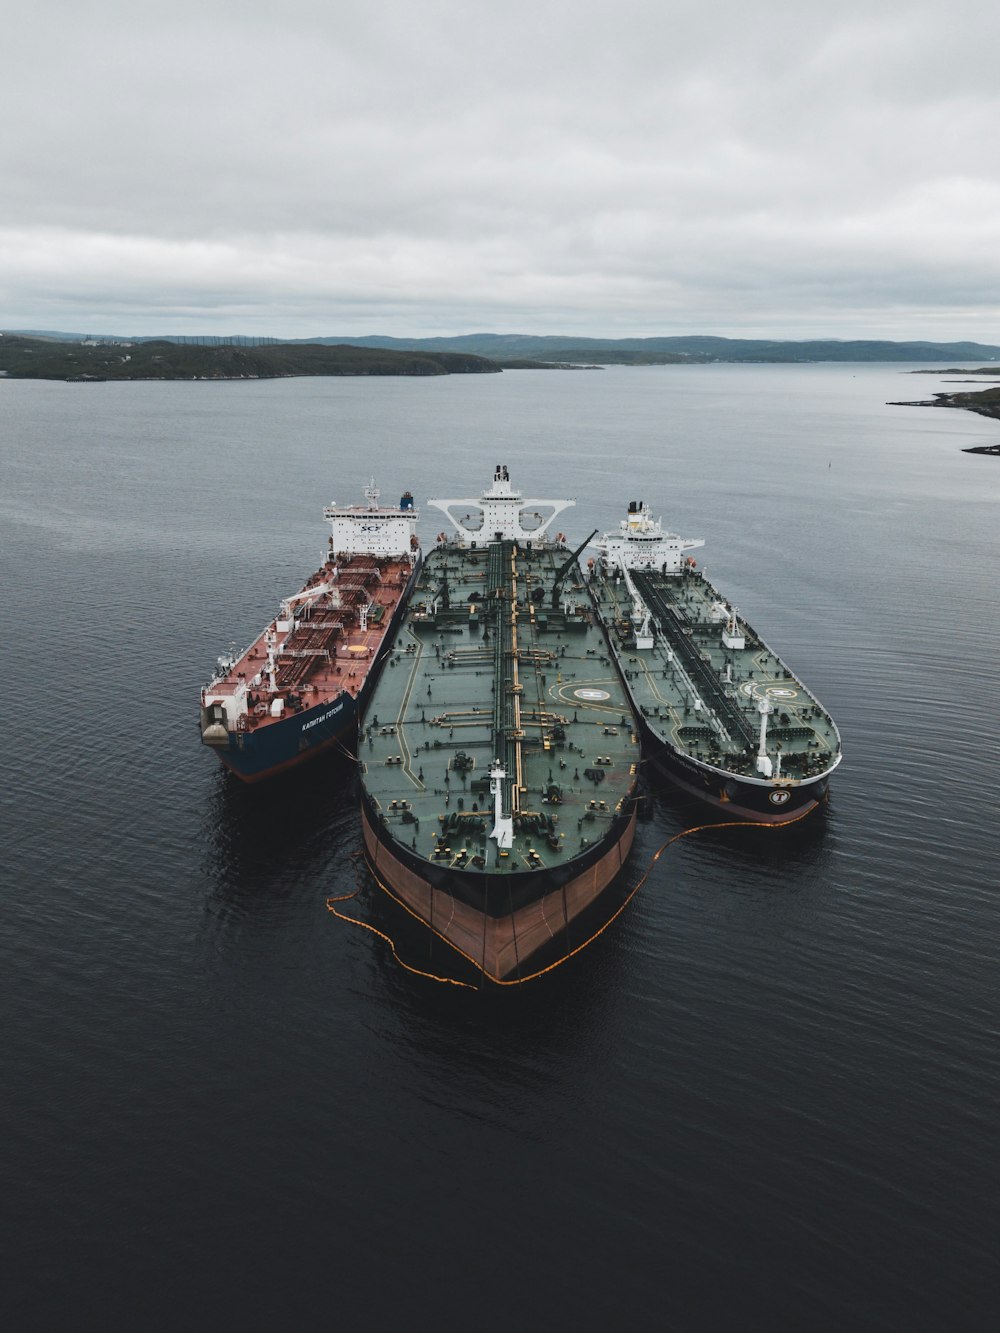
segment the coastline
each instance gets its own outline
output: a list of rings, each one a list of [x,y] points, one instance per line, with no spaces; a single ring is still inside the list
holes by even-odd
[[[1000,420],[1000,386],[973,392],[939,392],[929,399],[909,401],[891,401],[886,405],[961,409],[995,420]],[[995,456],[1000,456],[1000,444],[963,447],[962,452]],[[984,374],[989,372],[983,371],[952,371],[947,373]]]

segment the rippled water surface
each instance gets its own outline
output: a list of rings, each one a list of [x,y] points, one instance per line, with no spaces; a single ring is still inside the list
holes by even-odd
[[[349,1328],[994,1329],[1000,1325],[998,866],[1000,463],[960,449],[996,439],[996,424],[962,413],[884,406],[942,386],[880,366],[701,366],[397,380],[313,380],[228,384],[71,385],[0,381],[0,535],[6,599],[2,967],[9,1286],[19,1328]],[[372,471],[386,494],[475,495],[502,460],[526,494],[576,497],[569,537],[614,525],[628,499],[643,498],[682,534],[705,537],[707,570],[838,718],[846,751],[826,811],[790,830],[706,831],[672,846],[616,926],[568,966],[521,990],[481,993],[434,985],[402,972],[381,940],[331,917],[324,898],[354,888],[360,841],[351,763],[336,757],[272,787],[240,789],[197,740],[197,693],[222,648],[249,641],[321,556],[323,502],[356,500]],[[629,874],[638,879],[662,842],[705,816],[688,802],[651,786]],[[394,936],[404,957],[426,967],[429,945],[365,882],[355,910]]]

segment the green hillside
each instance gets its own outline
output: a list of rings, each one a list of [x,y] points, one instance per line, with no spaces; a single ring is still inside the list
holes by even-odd
[[[255,347],[229,345],[209,346],[176,343],[164,340],[91,346],[79,343],[0,334],[0,371],[11,378],[78,380],[218,380],[313,376],[402,375],[415,376],[498,372],[497,363],[465,352],[412,351],[339,345],[277,344]]]
[[[378,336],[329,339],[354,345],[409,350],[466,352],[503,361],[521,357],[552,362],[619,364],[660,364],[718,362],[911,362],[979,360],[1000,360],[1000,346],[963,342],[859,340],[815,340],[739,339],[698,335],[616,339],[481,333],[451,337],[407,339]]]

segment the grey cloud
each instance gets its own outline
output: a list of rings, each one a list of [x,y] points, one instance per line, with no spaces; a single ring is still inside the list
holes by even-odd
[[[24,8],[8,22],[0,146],[0,291],[6,324],[50,325],[82,309],[138,332],[231,324],[289,334],[344,330],[414,332],[496,327],[588,332],[744,331],[996,337],[1000,174],[988,145],[1000,102],[990,59],[999,21],[962,0],[943,17],[933,5],[785,4],[521,3],[490,11],[448,0],[357,6],[335,3],[175,5],[159,15],[101,0],[88,7]]]

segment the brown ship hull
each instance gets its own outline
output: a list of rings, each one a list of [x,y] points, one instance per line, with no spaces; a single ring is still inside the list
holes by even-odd
[[[570,864],[565,882],[548,888],[516,906],[510,881],[531,878],[551,886],[553,880],[541,870],[526,876],[509,874],[476,877],[484,883],[483,896],[486,911],[472,905],[448,887],[445,877],[437,886],[406,864],[404,849],[380,836],[366,803],[362,801],[363,834],[368,861],[377,880],[401,903],[489,979],[498,982],[526,977],[532,970],[532,960],[561,937],[565,944],[568,928],[597,901],[620,872],[631,850],[636,826],[636,805],[622,818],[620,830],[591,858],[583,858],[576,874]],[[499,906],[502,900],[510,903],[511,911]],[[492,910],[491,893],[500,910]]]

